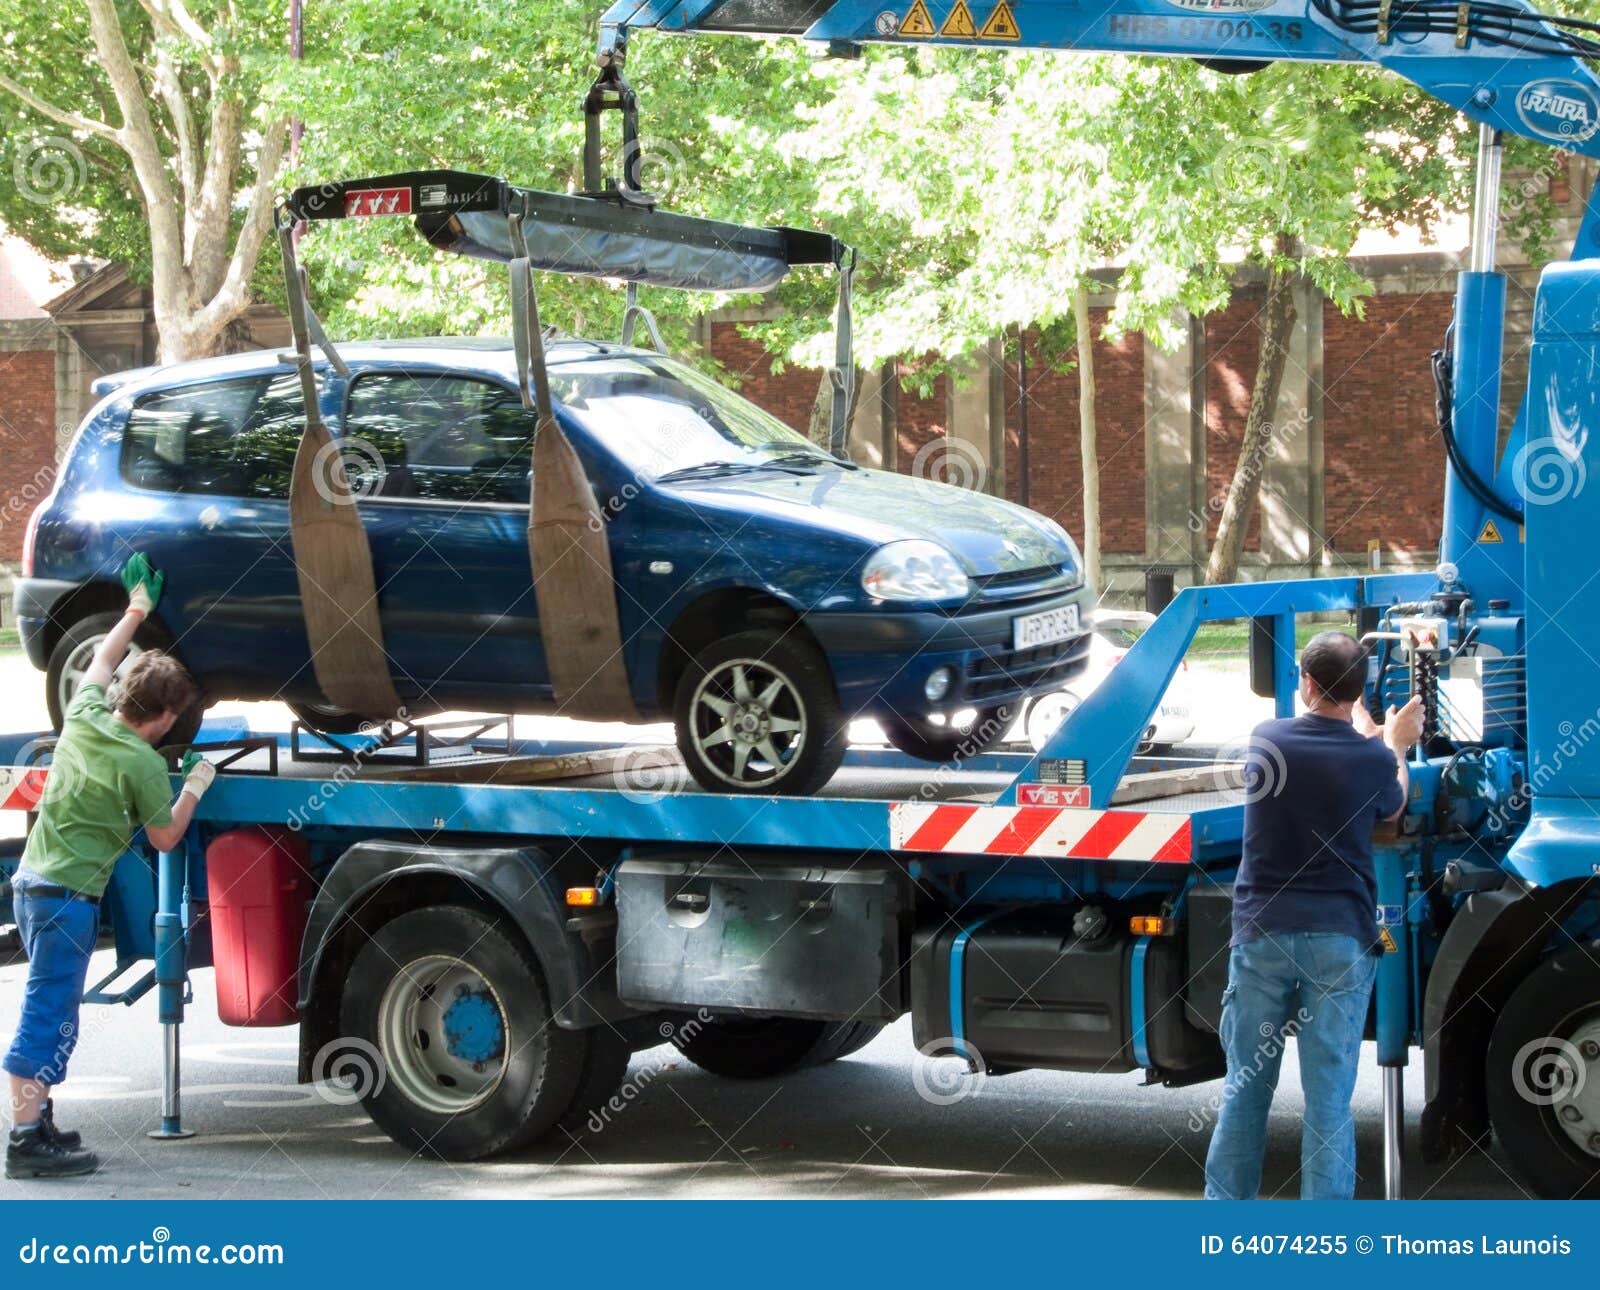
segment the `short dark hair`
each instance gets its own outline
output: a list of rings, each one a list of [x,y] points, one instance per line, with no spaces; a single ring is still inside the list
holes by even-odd
[[[1302,652],[1300,662],[1302,673],[1310,678],[1318,690],[1329,699],[1338,703],[1351,703],[1363,697],[1367,676],[1367,647],[1347,632],[1329,630],[1318,634],[1309,641]]]
[[[117,711],[131,724],[142,724],[169,712],[181,715],[200,698],[199,686],[184,666],[171,656],[159,650],[152,649],[141,653],[118,680]]]

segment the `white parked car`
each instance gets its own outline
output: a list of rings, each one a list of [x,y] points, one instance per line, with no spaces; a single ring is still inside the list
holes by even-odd
[[[1101,609],[1092,614],[1093,630],[1088,667],[1065,688],[1028,700],[1011,734],[1014,742],[1027,742],[1038,752],[1065,717],[1088,695],[1102,684],[1135,641],[1156,621],[1149,612]],[[1180,742],[1192,736],[1195,724],[1186,691],[1187,662],[1183,662],[1139,744],[1138,751],[1144,753]]]

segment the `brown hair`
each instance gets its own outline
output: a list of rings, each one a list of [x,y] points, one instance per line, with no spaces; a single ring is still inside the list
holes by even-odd
[[[198,686],[186,668],[174,658],[159,650],[147,650],[134,659],[118,682],[117,710],[130,724],[142,724],[169,712],[182,715],[199,697]]]

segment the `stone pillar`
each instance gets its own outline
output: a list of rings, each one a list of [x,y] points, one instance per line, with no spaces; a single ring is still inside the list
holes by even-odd
[[[997,456],[994,451],[993,387],[999,383],[1001,373],[992,364],[990,351],[988,346],[952,373],[947,383],[947,438],[951,443],[951,451],[959,454],[964,467],[968,465],[981,467],[982,490],[991,493],[1000,492],[1003,454]]]
[[[892,451],[887,429],[883,369],[864,369],[858,371],[855,404],[849,427],[848,452],[851,459],[861,465],[876,469],[893,469]]]
[[[1294,566],[1275,575],[1287,577],[1299,572],[1314,574],[1320,566],[1323,546],[1322,427],[1322,296],[1308,280],[1302,279],[1294,285],[1296,315],[1260,483],[1261,554],[1267,565]]]
[[[1182,339],[1175,350],[1162,350],[1148,339],[1144,341],[1145,407],[1146,523],[1145,558],[1148,564],[1176,567],[1194,577],[1206,558],[1204,394],[1204,330],[1202,321],[1183,314],[1174,320]]]

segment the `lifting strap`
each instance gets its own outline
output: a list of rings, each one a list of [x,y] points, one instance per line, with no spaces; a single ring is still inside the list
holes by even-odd
[[[560,713],[582,719],[632,721],[638,718],[625,666],[616,590],[604,517],[582,463],[554,414],[540,324],[521,212],[514,207],[508,217],[512,256],[510,261],[514,344],[523,404],[535,412],[528,540],[534,592],[547,669]]]
[[[333,349],[309,305],[306,278],[296,258],[293,236],[294,219],[281,210],[276,223],[285,270],[286,298],[304,404],[305,423],[292,468],[289,504],[292,547],[313,668],[319,689],[330,704],[367,718],[388,718],[403,708],[392,682],[380,619],[371,549],[350,488],[341,453],[320,414],[317,384],[311,353],[313,339],[341,374],[348,370]]]
[[[855,250],[841,246],[835,252],[835,264],[838,275],[838,293],[835,365],[827,372],[832,388],[832,400],[829,450],[834,456],[842,459],[848,457],[848,426],[855,386],[855,371],[853,353],[853,277],[855,269]]]
[[[653,349],[659,354],[667,356],[668,352],[653,314],[650,310],[639,304],[639,290],[637,282],[631,281],[626,285],[625,307],[622,326],[621,344],[631,347],[636,323],[642,321],[647,329]]]

